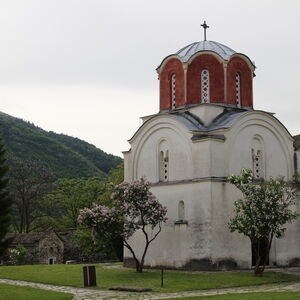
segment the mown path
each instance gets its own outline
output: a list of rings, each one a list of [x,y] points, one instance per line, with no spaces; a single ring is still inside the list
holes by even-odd
[[[198,296],[218,295],[230,293],[264,292],[269,292],[300,291],[300,282],[273,284],[269,284],[256,286],[220,289],[200,290],[171,293],[164,293],[150,292],[144,293],[122,292],[103,290],[98,290],[83,288],[79,288],[64,286],[59,286],[15,280],[4,279],[0,279],[0,283],[23,286],[30,286],[30,287],[74,294],[74,300],[96,300],[104,299],[108,300],[119,299],[144,300],[149,299],[164,299],[181,297]],[[291,268],[289,269],[279,270],[287,273],[300,275],[300,268]]]

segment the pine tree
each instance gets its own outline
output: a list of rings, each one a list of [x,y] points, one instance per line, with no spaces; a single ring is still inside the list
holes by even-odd
[[[2,144],[0,139],[0,258],[3,255],[10,241],[6,239],[5,238],[7,232],[10,224],[10,208],[12,204],[12,201],[9,195],[8,186],[8,179],[6,176],[8,169],[8,168],[5,164],[6,159],[4,158],[5,152],[4,145]]]

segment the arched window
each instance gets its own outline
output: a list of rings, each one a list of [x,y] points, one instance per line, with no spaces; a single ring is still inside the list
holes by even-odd
[[[263,174],[263,168],[262,164],[263,162],[262,155],[262,151],[260,150],[255,151],[257,152],[253,151],[252,153],[253,159],[253,174],[256,179],[262,179],[264,177]]]
[[[159,176],[159,180],[162,181],[168,181],[168,169],[169,165],[168,150],[164,151],[160,151],[159,156]]]
[[[207,69],[203,69],[201,73],[201,102],[204,103],[209,103],[210,99],[209,90],[209,71]]]
[[[179,221],[183,221],[185,218],[185,210],[184,201],[180,200],[182,201],[179,201],[178,206],[178,219]]]
[[[236,102],[237,106],[239,106],[240,108],[241,102],[241,84],[240,73],[237,72],[235,77],[235,81],[236,87],[235,85],[236,95]]]
[[[172,74],[171,79],[171,108],[174,109],[176,105],[176,75],[174,74]]]
[[[263,179],[265,175],[264,168],[264,157],[263,152],[264,154],[263,147],[263,143],[260,138],[256,137],[255,136],[252,142],[252,162],[253,174],[254,178],[259,179]]]

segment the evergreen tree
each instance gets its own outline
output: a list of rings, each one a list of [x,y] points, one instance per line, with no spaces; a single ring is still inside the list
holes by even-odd
[[[5,238],[6,233],[8,232],[8,228],[10,224],[10,208],[12,204],[12,201],[9,195],[8,188],[8,179],[6,176],[7,170],[8,172],[8,168],[5,164],[5,160],[6,161],[4,156],[5,152],[4,146],[1,142],[1,139],[0,141],[0,258],[3,255],[10,241],[6,239]]]

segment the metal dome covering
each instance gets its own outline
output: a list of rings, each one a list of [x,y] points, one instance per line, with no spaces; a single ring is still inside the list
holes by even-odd
[[[181,49],[177,52],[175,53],[178,55],[182,62],[187,62],[195,53],[203,51],[211,51],[216,53],[222,57],[223,59],[228,60],[233,54],[237,53],[237,52],[230,48],[220,43],[214,41],[210,41],[204,40],[205,41],[195,42],[193,43],[188,45]]]

